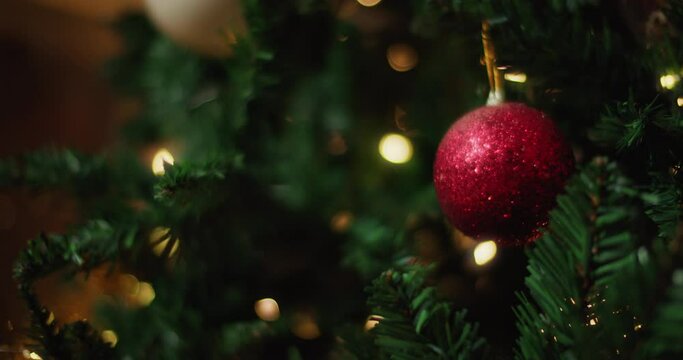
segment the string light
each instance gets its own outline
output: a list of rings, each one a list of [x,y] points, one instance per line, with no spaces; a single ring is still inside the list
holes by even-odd
[[[348,211],[340,211],[334,215],[331,220],[330,224],[332,229],[337,232],[344,232],[349,228],[353,221],[353,214]]]
[[[27,359],[40,360],[42,360],[42,357],[36,353],[25,349],[22,352],[23,357]]]
[[[402,164],[407,162],[412,158],[413,150],[413,146],[409,139],[402,135],[393,133],[389,133],[382,137],[379,144],[379,152],[382,157],[389,162],[396,164]]]
[[[666,89],[670,90],[674,88],[679,81],[680,80],[680,76],[676,74],[665,74],[660,77],[660,83],[663,88]]]
[[[683,107],[683,97],[678,97],[677,100],[677,104],[679,107]]]
[[[107,344],[111,347],[115,347],[118,341],[118,337],[116,333],[114,331],[110,330],[104,330],[101,334],[101,338],[103,342]]]
[[[497,245],[492,241],[487,241],[477,244],[473,252],[474,260],[477,265],[482,266],[486,264],[492,260],[496,256],[497,250]]]
[[[305,340],[311,340],[317,338],[321,335],[320,329],[312,316],[308,314],[297,314],[294,319],[294,324],[292,328],[292,332],[298,337]]]
[[[363,6],[367,7],[371,7],[375,6],[381,2],[383,0],[357,0],[358,3]]]
[[[372,315],[367,318],[367,319],[365,323],[364,328],[365,331],[369,331],[379,324],[380,320],[384,319],[383,318],[382,316],[376,315]]]
[[[155,291],[151,284],[146,282],[140,282],[139,286],[139,290],[136,299],[137,303],[141,306],[147,306],[152,303],[156,296]]]
[[[521,72],[510,72],[504,74],[504,79],[511,82],[521,83],[525,83],[527,79],[527,75],[525,73]]]
[[[255,302],[254,309],[257,316],[261,319],[265,321],[273,321],[277,320],[280,316],[280,312],[278,303],[274,299],[270,298],[265,298],[259,300]]]
[[[598,318],[593,318],[589,320],[589,325],[594,326],[596,326],[598,323]]]
[[[401,43],[395,44],[388,47],[387,52],[387,61],[392,69],[398,72],[406,72],[414,68],[418,62],[418,55],[414,48],[407,44]]]
[[[172,240],[170,234],[170,228],[164,227],[155,227],[151,232],[149,237],[149,241],[152,246],[152,251],[155,255],[160,256],[164,253],[169,242]],[[173,256],[177,253],[179,246],[179,240],[174,238],[173,244],[168,254],[169,258]]]
[[[165,148],[160,148],[156,153],[153,158],[151,167],[154,174],[160,176],[165,174],[164,164],[174,165],[174,158],[172,154]]]
[[[130,274],[124,274],[119,277],[119,281],[120,287],[127,295],[132,296],[138,296],[140,289],[140,283],[134,275]]]

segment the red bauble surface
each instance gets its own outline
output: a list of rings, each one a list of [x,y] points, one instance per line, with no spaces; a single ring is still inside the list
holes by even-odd
[[[540,234],[540,229],[547,224],[549,212],[555,205],[555,198],[561,192],[574,167],[574,160],[572,151],[553,122],[546,114],[519,103],[505,103],[500,105],[482,107],[469,112],[453,124],[440,143],[434,165],[434,182],[438,199],[444,212],[453,225],[469,236],[479,240],[493,240],[503,245],[521,245],[535,240]]]

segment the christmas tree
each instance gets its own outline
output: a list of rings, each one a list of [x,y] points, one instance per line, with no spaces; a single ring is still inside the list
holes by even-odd
[[[325,359],[467,359],[471,358],[562,359],[628,358],[667,359],[683,358],[683,229],[679,225],[683,179],[679,173],[683,156],[683,1],[515,0],[315,1],[201,0],[147,1],[146,15],[134,14],[118,23],[127,51],[102,70],[121,94],[138,100],[142,106],[114,147],[96,156],[53,147],[0,161],[0,186],[64,190],[77,200],[80,217],[68,232],[34,237],[16,260],[14,276],[31,317],[23,354],[33,359]],[[35,290],[37,282],[53,274],[84,276],[102,268],[119,291],[99,302],[92,318],[67,323],[55,316]]]

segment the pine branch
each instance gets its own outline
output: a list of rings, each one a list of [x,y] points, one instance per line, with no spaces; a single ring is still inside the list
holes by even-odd
[[[642,307],[625,299],[633,300],[625,292],[646,293],[648,289],[647,282],[636,276],[643,267],[638,258],[639,247],[645,242],[639,237],[641,205],[638,193],[613,164],[598,160],[588,166],[568,184],[566,194],[558,197],[558,207],[552,211],[548,230],[529,252],[529,275],[526,282],[532,298],[519,294],[521,304],[515,310],[521,335],[518,341],[517,357],[526,359],[594,356],[609,357],[629,351],[621,334],[633,334],[633,325],[625,325],[633,316],[641,317]],[[628,283],[621,279],[631,279]]]
[[[29,335],[37,344],[28,346],[44,359],[67,360],[114,359],[114,352],[111,346],[103,341],[98,331],[85,321],[79,321],[59,327],[52,313],[40,304],[36,295],[29,285],[21,284],[20,289],[22,297],[29,309],[31,316],[31,330]]]
[[[104,169],[104,159],[99,157],[87,157],[70,150],[42,150],[26,154],[20,157],[7,159],[0,162],[0,186],[6,186],[27,185],[33,187],[48,187],[70,185],[76,187],[83,184],[88,180],[101,174]]]
[[[46,359],[100,359],[113,358],[111,348],[101,340],[99,333],[84,321],[64,325],[59,328],[48,310],[41,305],[32,288],[35,281],[51,273],[64,269],[75,271],[87,271],[117,256],[121,249],[132,247],[136,231],[135,227],[115,229],[107,222],[99,220],[88,223],[76,231],[68,235],[42,235],[30,241],[27,248],[20,253],[14,268],[14,275],[22,295],[31,313],[33,338],[39,343],[38,353]]]
[[[591,139],[597,143],[617,149],[619,152],[636,149],[643,142],[643,138],[649,127],[654,125],[653,117],[654,113],[658,108],[656,105],[656,99],[642,109],[640,109],[636,104],[632,97],[629,101],[618,103],[613,107],[607,109],[606,113],[601,116],[600,120],[591,132]]]
[[[46,149],[25,154],[18,157],[0,160],[0,187],[27,187],[32,190],[65,190],[77,200],[83,212],[94,218],[106,218],[121,221],[131,221],[137,213],[131,206],[132,200],[148,200],[152,177],[148,169],[142,168],[136,155],[128,152],[120,152],[110,157],[84,155],[71,150]]]
[[[222,201],[227,194],[225,187],[227,174],[234,166],[216,162],[203,165],[193,165],[177,164],[173,166],[166,166],[165,173],[154,186],[155,199],[168,206],[177,209],[192,210],[196,212],[214,206]]]
[[[79,229],[67,235],[46,235],[42,234],[29,242],[27,248],[20,253],[14,267],[14,278],[23,284],[31,284],[43,276],[65,268],[69,268],[77,270],[90,270],[106,261],[114,259],[122,250],[132,248],[137,230],[135,226],[122,226],[116,229],[106,221],[100,220],[92,220]]]
[[[671,285],[666,291],[664,301],[658,305],[652,319],[647,326],[647,336],[642,346],[639,350],[637,354],[640,359],[655,359],[681,358],[683,355],[683,263],[681,255],[681,243],[680,240],[675,243],[677,248],[671,248],[671,252],[675,253],[674,260],[676,261],[673,272],[667,272],[670,277]]]
[[[435,287],[426,286],[427,269],[420,266],[410,266],[403,269],[386,271],[376,279],[368,289],[370,296],[368,303],[372,308],[372,313],[382,318],[372,332],[376,337],[376,343],[383,357],[391,359],[467,359],[480,356],[484,346],[484,340],[478,336],[478,325],[465,322],[466,310],[456,311],[449,302],[438,299]]]

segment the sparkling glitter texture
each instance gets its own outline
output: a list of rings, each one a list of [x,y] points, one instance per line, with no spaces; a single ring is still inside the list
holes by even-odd
[[[540,228],[547,224],[549,211],[555,206],[555,198],[562,190],[574,167],[574,158],[571,150],[550,118],[543,113],[519,103],[507,103],[499,105],[482,107],[468,113],[453,124],[442,140],[437,152],[434,167],[434,182],[438,199],[445,214],[455,226],[466,234],[479,240],[493,240],[502,245],[519,245],[531,242],[540,235]]]

